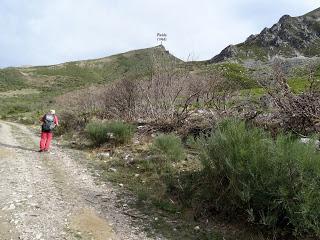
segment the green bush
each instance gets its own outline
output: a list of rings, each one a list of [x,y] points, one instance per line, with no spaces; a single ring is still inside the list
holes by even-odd
[[[104,123],[94,122],[90,122],[92,123],[88,123],[85,130],[86,130],[87,135],[92,142],[96,145],[100,145],[107,142],[108,141],[110,137],[108,133],[108,130],[105,124]]]
[[[121,144],[128,143],[131,139],[134,133],[134,127],[131,125],[126,123],[115,121],[113,122],[92,122],[88,124],[87,123],[86,130],[87,134],[90,140],[92,140],[95,145],[100,145],[109,141],[113,139],[116,144]]]
[[[154,153],[161,155],[162,159],[170,161],[177,161],[182,160],[185,156],[184,149],[180,138],[177,136],[173,134],[164,134],[157,136],[154,140],[154,142],[151,148]]]
[[[124,144],[130,142],[131,138],[132,139],[135,129],[135,128],[133,125],[126,123],[118,121],[112,121],[114,122],[109,122],[105,124],[106,127],[108,132],[111,133],[112,133],[114,139],[117,144]]]
[[[289,228],[297,234],[310,233],[320,236],[320,155],[312,144],[302,144],[291,135],[279,135],[275,140],[266,132],[257,128],[246,128],[245,123],[235,120],[228,120],[223,122],[208,136],[202,136],[197,142],[203,167],[203,179],[201,194],[202,205],[204,201],[208,206],[229,216],[246,216],[249,221],[267,226],[271,228],[280,227]]]

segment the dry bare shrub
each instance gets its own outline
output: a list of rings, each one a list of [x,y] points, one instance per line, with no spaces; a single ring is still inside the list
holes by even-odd
[[[215,111],[216,113],[221,114],[227,111],[228,107],[228,103],[232,97],[236,96],[236,92],[232,83],[223,76],[218,72],[213,72],[215,73],[204,74],[197,76],[195,80],[191,82],[190,86],[190,90],[200,92],[197,96],[196,102],[206,109],[210,109]]]
[[[164,54],[160,57],[152,56],[150,64],[148,67],[148,74],[145,78],[137,80],[129,79],[125,79],[117,82],[108,87],[105,92],[105,110],[113,117],[131,121],[142,121],[171,128],[182,124],[189,114],[191,105],[202,91],[190,87],[194,79],[186,68],[182,65],[180,61]]]
[[[307,134],[315,131],[319,132],[320,114],[320,102],[319,79],[317,79],[315,72],[315,65],[309,65],[307,69],[308,71],[308,80],[309,86],[305,92],[298,94],[294,93],[288,84],[288,80],[283,70],[284,69],[283,62],[277,61],[273,66],[273,76],[265,81],[261,83],[266,89],[274,104],[277,109],[285,129],[293,131],[300,134]]]
[[[90,120],[93,117],[103,118],[104,94],[104,89],[96,87],[88,87],[90,88],[79,90],[73,91],[62,95],[56,98],[56,102],[57,108],[59,112],[60,121],[60,125],[58,134],[62,134],[69,131],[75,130],[79,130],[84,129],[85,126]]]
[[[107,118],[115,118],[122,119],[128,121],[133,121],[136,119],[138,102],[140,101],[140,93],[138,87],[138,80],[131,80],[125,79],[116,82],[107,87],[103,90],[104,110],[104,116]]]
[[[141,92],[142,98],[140,109],[143,118],[146,118],[157,123],[179,125],[188,115],[188,108],[198,93],[189,91],[189,86],[192,81],[190,73],[176,60],[169,59],[167,57],[160,59],[154,57],[151,70],[147,80],[142,81],[139,87]]]
[[[88,88],[69,92],[60,96],[56,98],[56,102],[58,106],[62,106],[65,110],[70,111],[75,111],[87,113],[96,112],[101,111],[102,108],[104,103],[104,88],[103,86],[95,87],[97,86],[93,86]]]

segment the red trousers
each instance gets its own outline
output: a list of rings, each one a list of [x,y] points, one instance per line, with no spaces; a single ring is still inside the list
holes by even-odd
[[[42,132],[41,135],[40,146],[40,150],[49,150],[51,142],[53,136],[52,132]]]

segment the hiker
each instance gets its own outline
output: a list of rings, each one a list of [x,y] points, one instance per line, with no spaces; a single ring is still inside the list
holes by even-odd
[[[50,145],[53,135],[52,130],[57,126],[59,126],[58,118],[55,114],[55,110],[50,110],[48,113],[43,116],[40,120],[42,122],[41,133],[40,148],[39,152],[49,151]]]

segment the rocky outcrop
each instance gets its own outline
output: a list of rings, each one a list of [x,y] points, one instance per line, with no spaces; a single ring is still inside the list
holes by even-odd
[[[211,61],[215,62],[219,62],[235,57],[237,55],[238,51],[237,47],[233,45],[230,45],[223,50],[222,51],[219,55],[215,56]]]
[[[221,62],[229,59],[240,60],[247,60],[252,59],[265,61],[270,59],[275,56],[279,56],[288,58],[293,57],[299,57],[303,56],[308,57],[315,57],[320,56],[320,8],[319,8],[305,15],[298,17],[292,17],[288,15],[281,17],[278,23],[274,24],[271,28],[265,28],[258,34],[249,36],[245,42],[234,46],[229,46],[226,48],[219,54],[210,60],[210,62]]]

